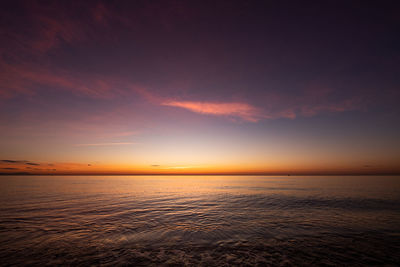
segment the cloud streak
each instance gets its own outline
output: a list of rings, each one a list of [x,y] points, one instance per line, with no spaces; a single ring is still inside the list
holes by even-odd
[[[324,104],[306,103],[293,104],[282,102],[277,106],[264,108],[259,108],[247,103],[241,102],[209,102],[187,101],[170,100],[162,102],[161,105],[175,107],[185,109],[195,113],[207,115],[221,116],[234,117],[246,121],[255,123],[262,119],[276,119],[281,118],[294,119],[298,116],[311,117],[323,112],[342,112],[357,109],[360,107],[360,102],[355,99],[348,99],[341,102]]]
[[[40,164],[38,163],[30,162],[26,160],[12,160],[6,159],[4,160],[0,160],[0,164],[22,164],[34,166],[39,166]]]
[[[112,142],[110,143],[98,143],[82,144],[77,144],[74,146],[112,146],[127,145],[131,145],[136,144],[138,143],[130,142]]]
[[[8,163],[13,164],[22,163],[26,163],[29,161],[23,160],[0,160],[1,163]]]
[[[165,106],[169,106],[182,108],[196,113],[212,115],[219,116],[224,116],[237,117],[243,120],[251,122],[256,122],[262,118],[262,115],[259,110],[255,107],[246,103],[234,102],[207,102],[185,101],[179,101],[169,100],[161,103],[161,105]]]

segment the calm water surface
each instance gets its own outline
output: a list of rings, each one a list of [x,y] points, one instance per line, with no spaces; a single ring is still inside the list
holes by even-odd
[[[362,176],[352,177],[338,176],[320,177],[292,176],[286,177],[256,176],[48,176],[1,176],[0,181],[0,266],[15,265],[125,265],[148,266],[154,265],[223,266],[230,265],[257,266],[301,266],[320,265],[375,266],[379,265],[400,266],[400,177],[390,176]]]

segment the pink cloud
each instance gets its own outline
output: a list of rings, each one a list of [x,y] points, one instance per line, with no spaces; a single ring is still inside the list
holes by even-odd
[[[130,142],[109,142],[107,143],[95,143],[81,144],[77,144],[74,146],[116,146],[129,145],[133,145],[138,143]]]
[[[242,102],[207,102],[191,101],[169,100],[161,101],[160,104],[164,106],[170,106],[185,109],[197,113],[202,114],[219,116],[236,117],[245,121],[254,122],[264,119],[276,119],[281,118],[294,119],[299,116],[309,117],[328,112],[332,113],[337,112],[343,112],[353,110],[361,109],[364,104],[362,99],[355,97],[333,102],[328,100],[330,99],[322,96],[317,102],[314,95],[305,95],[290,98],[283,95],[276,95],[269,100],[264,106],[263,108],[254,106],[248,103]],[[326,91],[319,96],[326,95],[328,91]]]
[[[161,103],[161,105],[168,106],[183,108],[191,111],[197,113],[214,115],[219,116],[227,116],[238,117],[244,120],[252,122],[257,122],[262,116],[257,108],[253,106],[246,103],[232,102],[203,102],[181,101],[177,101],[169,100]]]
[[[56,90],[63,89],[76,94],[85,95],[95,98],[111,98],[118,94],[122,94],[124,91],[118,90],[119,87],[115,85],[120,83],[112,78],[100,77],[96,75],[92,75],[73,73],[38,66],[23,64],[15,64],[11,65],[0,61],[0,79],[1,83],[0,90],[0,98],[9,98],[20,95],[35,95],[37,90],[39,90],[37,85],[43,85]]]
[[[197,113],[202,114],[235,118],[250,122],[257,122],[262,119],[270,119],[285,118],[294,119],[298,116],[308,117],[327,112],[341,112],[360,109],[366,105],[361,97],[351,97],[339,100],[331,97],[333,90],[308,90],[297,96],[293,96],[276,93],[263,96],[265,100],[261,108],[243,101],[229,102],[183,100],[166,98],[153,92],[146,87],[133,84],[122,77],[108,77],[70,72],[38,66],[23,64],[8,64],[0,61],[0,99],[7,99],[21,95],[33,96],[42,88],[36,85],[44,85],[55,90],[64,90],[76,94],[99,99],[112,99],[118,97],[128,97],[135,93],[144,99],[150,104],[182,108]]]

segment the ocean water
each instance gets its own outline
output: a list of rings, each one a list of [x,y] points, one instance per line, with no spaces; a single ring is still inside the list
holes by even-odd
[[[87,265],[117,266],[122,265],[149,266],[272,266],[400,266],[400,177],[391,176],[172,176],[0,176],[0,266]]]

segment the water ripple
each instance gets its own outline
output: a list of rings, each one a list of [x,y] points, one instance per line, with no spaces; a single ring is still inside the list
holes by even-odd
[[[0,265],[136,265],[140,266],[167,265],[213,266],[222,265],[288,265],[299,266],[322,265],[398,265],[400,261],[400,208],[399,180],[391,180],[383,187],[385,180],[378,178],[371,184],[355,188],[355,182],[348,181],[337,184],[332,176],[324,181],[307,178],[243,177],[237,178],[217,177],[209,178],[187,177],[185,181],[180,177],[159,177],[147,180],[143,177],[98,178],[92,177],[50,177],[23,177],[9,177],[1,180],[0,213]]]

